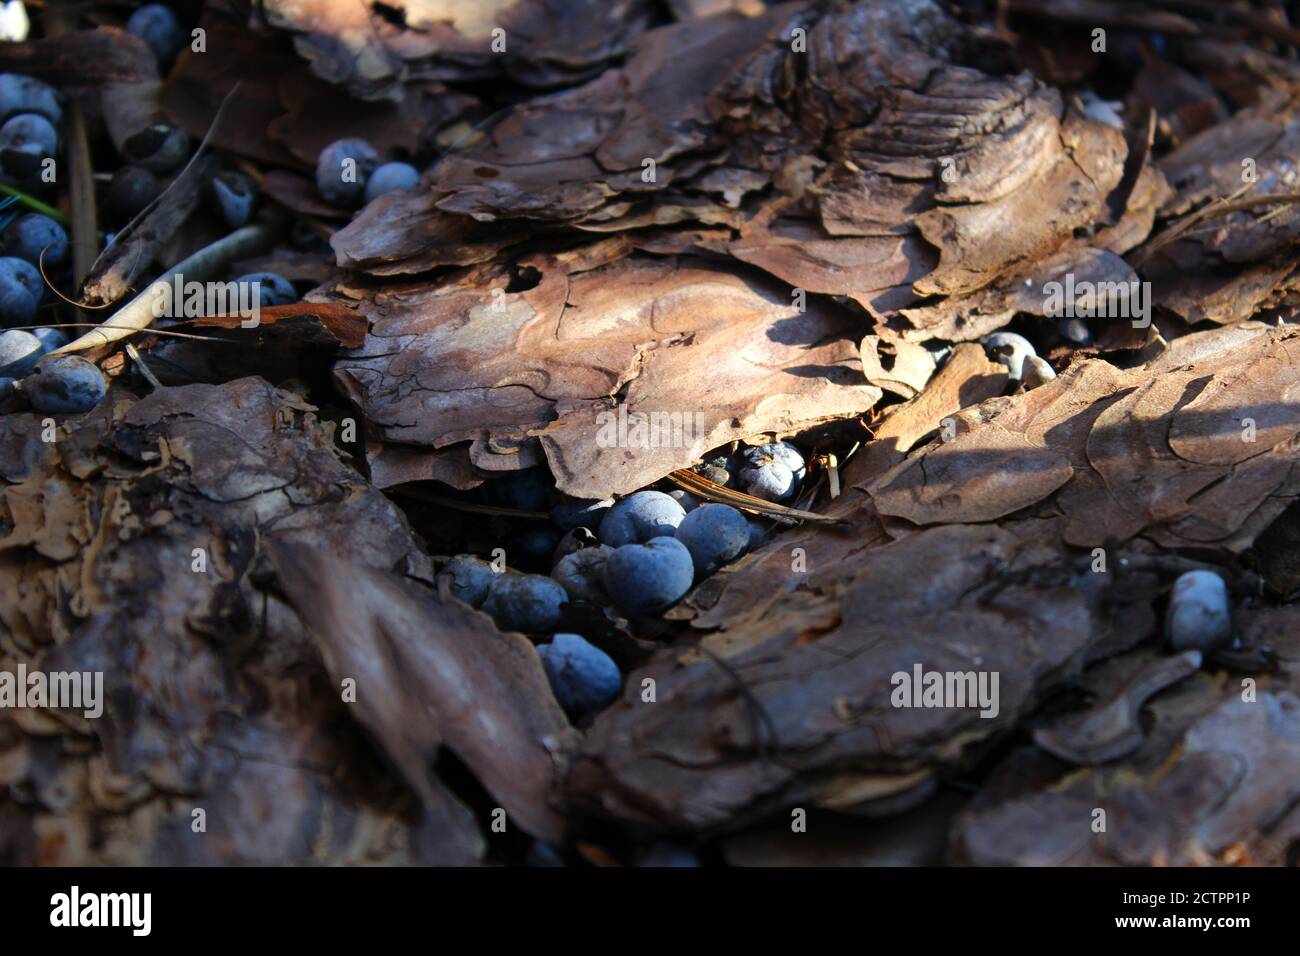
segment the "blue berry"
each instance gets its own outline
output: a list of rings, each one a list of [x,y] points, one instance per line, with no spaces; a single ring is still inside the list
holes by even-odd
[[[171,9],[161,3],[151,3],[138,8],[128,19],[125,25],[126,31],[144,40],[161,63],[169,61],[179,52],[184,42],[184,38],[179,21]]]
[[[58,95],[53,87],[37,79],[17,74],[7,73],[0,75],[0,121],[19,113],[40,114],[53,124],[61,124],[62,112]]]
[[[22,387],[32,407],[39,412],[80,414],[91,411],[106,395],[106,385],[103,376],[94,364],[77,356],[66,355],[53,358],[41,363],[22,381]]]
[[[212,193],[224,221],[229,228],[235,229],[246,225],[251,219],[256,196],[256,189],[251,180],[243,174],[235,171],[223,171],[215,176],[211,182]]]
[[[604,575],[606,563],[614,550],[604,545],[575,551],[562,557],[552,570],[551,575],[564,589],[571,599],[585,601],[604,606],[610,602],[604,587]]]
[[[44,292],[43,281],[35,267],[23,259],[10,256],[0,257],[0,325],[8,327],[33,325]]]
[[[769,530],[762,522],[751,516],[745,516],[749,530],[749,539],[746,550],[752,551],[761,547],[767,543],[770,537]]]
[[[291,283],[280,275],[270,272],[258,272],[240,276],[235,281],[240,284],[259,283],[260,306],[264,308],[292,304],[298,301],[298,296]]]
[[[56,221],[45,215],[33,212],[21,215],[6,227],[0,237],[6,255],[17,257],[35,265],[41,262],[41,256],[44,251],[44,264],[48,267],[56,267],[66,261],[68,250],[68,240],[66,232]]]
[[[123,154],[128,163],[136,164],[156,174],[167,174],[177,169],[188,159],[190,150],[190,139],[184,131],[170,123],[155,123],[129,137],[123,144]]]
[[[685,516],[685,512],[681,505],[668,495],[657,491],[640,491],[620,500],[610,508],[601,522],[598,533],[601,542],[612,547],[645,542],[657,537],[671,537]]]
[[[615,662],[605,653],[577,634],[556,633],[551,642],[538,645],[537,649],[546,675],[557,700],[565,711],[575,715],[585,715],[602,709],[618,697],[621,690],[622,676]]]
[[[411,189],[418,185],[420,178],[419,172],[412,165],[402,162],[390,162],[379,166],[368,178],[364,191],[364,199],[367,204],[380,196],[393,191],[403,189]]]
[[[502,630],[517,630],[535,633],[551,630],[560,619],[563,605],[568,603],[567,592],[555,581],[543,575],[509,572],[494,576],[482,608],[491,615]]]
[[[150,172],[142,167],[128,165],[120,168],[113,173],[107,189],[105,198],[109,210],[117,223],[127,223],[160,195],[162,188],[161,182]]]
[[[58,135],[53,125],[43,116],[30,113],[22,113],[9,118],[0,128],[0,160],[6,173],[19,178],[33,177],[42,171],[42,160],[57,153]]]
[[[688,514],[698,507],[704,502],[689,492],[682,489],[676,489],[668,493],[684,510]]]
[[[786,442],[775,442],[744,449],[742,453],[743,464],[739,473],[740,484],[747,493],[771,501],[784,501],[793,496],[805,473],[804,459],[798,450]]]
[[[634,616],[657,613],[673,605],[689,591],[694,579],[694,567],[691,553],[680,541],[669,537],[657,537],[644,544],[629,544],[618,547],[607,559],[604,576],[605,590],[620,608]]]
[[[65,345],[70,341],[69,337],[62,329],[54,328],[38,328],[31,331],[42,344],[42,354],[48,354]]]
[[[358,138],[344,138],[329,144],[319,154],[316,170],[316,183],[321,196],[330,204],[340,208],[349,209],[358,206],[362,201],[367,180],[378,164],[378,155],[368,143]]]
[[[0,334],[0,376],[22,378],[33,368],[43,352],[40,340],[28,330],[11,329]]]
[[[548,523],[532,523],[517,535],[516,547],[522,560],[545,563],[549,566],[550,560],[560,540],[560,532]]]
[[[552,508],[550,513],[552,522],[562,531],[569,532],[581,526],[593,531],[597,530],[603,517],[613,504],[613,499],[598,500],[566,498]]]
[[[483,488],[484,500],[496,505],[520,510],[537,512],[547,510],[552,486],[552,482],[549,471],[545,468],[537,466],[508,473],[502,477],[488,482]]]
[[[17,381],[9,377],[0,377],[0,402],[5,401],[16,393],[17,386]]]
[[[443,568],[441,573],[449,576],[451,580],[450,590],[453,596],[475,607],[481,606],[492,582],[497,576],[489,563],[471,555],[461,554],[453,557]]]
[[[700,577],[710,575],[743,553],[748,545],[750,537],[749,525],[741,512],[725,504],[705,504],[687,514],[677,530],[676,539],[686,546],[692,557],[696,573]]]

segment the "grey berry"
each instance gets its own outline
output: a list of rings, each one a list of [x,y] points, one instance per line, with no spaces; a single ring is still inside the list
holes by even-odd
[[[590,548],[584,548],[561,557],[550,574],[564,589],[571,599],[602,605],[611,603],[604,586],[605,565],[614,550],[604,545]]]
[[[806,471],[803,456],[794,446],[784,442],[775,442],[744,449],[742,456],[743,463],[739,473],[739,481],[743,490],[750,494],[770,501],[779,502],[791,498],[795,493]]]

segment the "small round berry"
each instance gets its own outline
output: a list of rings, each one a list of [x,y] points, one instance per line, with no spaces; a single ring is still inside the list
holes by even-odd
[[[354,208],[362,203],[367,180],[378,165],[378,155],[368,143],[358,138],[344,138],[327,145],[319,155],[316,168],[316,184],[321,196],[330,204],[343,209]]]
[[[389,162],[377,167],[367,180],[364,192],[364,200],[367,204],[380,196],[393,191],[416,188],[420,179],[419,171],[409,164],[402,162]]]
[[[104,398],[107,389],[103,376],[94,364],[77,356],[65,355],[42,361],[22,382],[22,387],[32,407],[38,412],[79,414],[91,411]]]
[[[604,575],[605,590],[616,604],[630,615],[637,616],[658,613],[672,606],[689,591],[694,579],[694,566],[690,552],[680,541],[670,537],[657,537],[644,544],[629,544],[616,548],[607,560]]]
[[[240,276],[234,281],[241,285],[257,283],[262,308],[292,304],[298,302],[298,296],[292,284],[282,276],[271,272],[257,272]]]
[[[0,325],[7,327],[34,325],[39,306],[44,294],[43,280],[35,267],[26,260],[11,256],[0,257]]]
[[[161,3],[151,3],[140,7],[131,14],[125,25],[126,31],[142,39],[151,49],[160,62],[170,61],[180,50],[184,42],[184,37],[179,21],[171,9]]]
[[[20,258],[34,265],[43,261],[47,267],[57,267],[66,261],[68,252],[68,237],[62,226],[53,219],[35,212],[22,214],[0,233],[0,241],[6,255]]]
[[[676,538],[690,550],[697,576],[706,577],[745,552],[750,539],[750,531],[744,515],[736,509],[724,504],[709,503],[703,505],[687,514],[677,529]]]
[[[58,95],[54,88],[37,79],[19,74],[6,73],[0,75],[0,120],[5,120],[16,114],[22,113],[39,114],[57,126],[62,120],[62,111]]]
[[[576,634],[556,633],[551,641],[537,646],[544,670],[557,701],[565,711],[576,716],[583,716],[602,709],[615,700],[621,691],[622,676],[615,662],[604,652]]]
[[[568,603],[568,595],[556,581],[542,575],[509,572],[494,576],[483,604],[483,610],[491,615],[502,630],[516,630],[534,633],[551,630],[560,619],[563,606]]]
[[[461,554],[453,557],[443,568],[440,573],[448,576],[451,582],[450,589],[453,596],[476,608],[482,605],[492,581],[497,576],[489,563],[471,555]]]
[[[598,533],[601,542],[612,547],[645,542],[656,537],[671,537],[685,516],[685,512],[681,505],[668,495],[657,491],[639,491],[615,503],[601,521]]]
[[[127,165],[120,168],[113,173],[105,195],[108,210],[117,223],[126,223],[135,217],[160,195],[162,187],[157,177],[147,170],[138,166]]]

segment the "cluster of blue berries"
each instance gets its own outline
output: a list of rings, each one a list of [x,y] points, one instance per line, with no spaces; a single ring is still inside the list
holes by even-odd
[[[572,603],[615,609],[631,620],[644,620],[675,605],[698,583],[764,542],[764,529],[758,521],[726,504],[703,503],[685,492],[640,491],[619,500],[594,501],[565,498],[552,505],[555,494],[544,469],[528,469],[490,483],[483,494],[487,502],[525,511],[550,513],[550,526],[536,525],[518,539],[517,555],[528,561],[550,558],[551,574],[520,573],[465,554],[454,557],[442,570],[454,596],[489,613],[501,628],[554,636],[537,648],[557,699],[572,714],[589,714],[610,704],[621,691],[621,676],[614,659],[580,635],[560,631]],[[806,471],[803,456],[793,445],[778,441],[707,459],[697,469],[719,484],[734,485],[755,496],[776,502],[793,498]]]
[[[344,138],[329,144],[319,154],[316,170],[316,182],[318,190],[327,203],[342,209],[354,209],[394,190],[414,188],[420,180],[419,170],[407,163],[398,161],[382,163],[376,150],[365,140],[358,138]]]

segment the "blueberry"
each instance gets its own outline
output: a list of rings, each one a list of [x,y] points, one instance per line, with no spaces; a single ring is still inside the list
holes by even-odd
[[[11,329],[0,334],[0,376],[20,378],[28,374],[43,353],[41,341],[29,331],[16,329]]]
[[[171,173],[185,163],[189,156],[190,142],[188,135],[181,129],[170,123],[154,123],[125,140],[123,144],[123,155],[127,162],[141,166],[153,173],[160,174]]]
[[[605,590],[619,607],[633,616],[657,613],[673,605],[689,591],[694,579],[694,567],[690,551],[676,538],[658,537],[645,544],[630,544],[619,547],[607,558],[604,577]]]
[[[43,251],[45,265],[51,267],[59,266],[66,260],[68,252],[68,238],[63,228],[53,218],[37,213],[25,213],[12,222],[0,235],[0,239],[6,255],[18,257],[34,265],[40,263]]]
[[[598,532],[601,542],[615,548],[628,544],[646,542],[654,537],[671,537],[685,516],[685,512],[681,505],[668,495],[657,491],[640,491],[620,500],[608,510],[601,522]]]
[[[167,62],[179,52],[184,42],[184,36],[178,19],[168,7],[159,3],[151,3],[140,7],[129,17],[125,25],[126,31],[142,39],[151,49],[160,62]]]
[[[745,516],[749,530],[749,538],[746,550],[752,551],[766,544],[770,537],[768,528],[759,520],[751,516]]]
[[[462,601],[475,607],[481,606],[486,596],[491,583],[497,576],[489,563],[471,555],[461,554],[453,557],[443,568],[441,573],[449,576],[451,580],[450,588],[452,595]]]
[[[79,414],[91,411],[106,395],[106,385],[103,376],[94,364],[80,357],[68,355],[56,357],[40,363],[22,382],[22,386],[32,407],[39,412]]]
[[[683,509],[688,514],[703,503],[699,498],[689,492],[682,489],[677,489],[668,493]]]
[[[598,529],[602,518],[613,504],[613,499],[596,500],[571,498],[566,497],[552,508],[550,513],[552,522],[561,530],[567,532],[579,527],[584,527],[594,531]]]
[[[604,575],[606,563],[614,550],[603,544],[595,547],[578,550],[562,557],[552,570],[551,575],[564,589],[571,599],[587,601],[594,604],[605,605],[610,601],[604,586]]]
[[[1230,641],[1232,634],[1232,618],[1228,592],[1224,579],[1211,570],[1192,570],[1184,573],[1175,581],[1167,610],[1165,625],[1166,636],[1175,651],[1195,650],[1209,651]]]
[[[677,529],[676,539],[686,546],[692,557],[697,576],[703,577],[711,574],[743,553],[749,544],[750,532],[744,514],[725,504],[705,504],[688,513]]]
[[[545,562],[549,566],[550,559],[560,540],[560,532],[548,523],[538,523],[534,522],[517,535],[516,546],[522,559],[537,562]]]
[[[599,545],[595,535],[590,529],[580,526],[568,532],[560,538],[552,552],[551,562],[553,567],[562,557],[580,550],[594,547]]]
[[[246,284],[259,283],[260,307],[265,308],[296,303],[299,298],[291,283],[280,275],[270,272],[258,272],[239,276],[235,281],[241,285]]]
[[[44,293],[43,281],[35,267],[23,259],[10,256],[0,257],[0,326],[26,326],[34,324],[38,308]]]
[[[419,172],[412,165],[402,162],[390,162],[379,166],[368,178],[364,191],[364,201],[368,203],[380,196],[393,191],[403,189],[411,189],[418,185],[420,178]]]
[[[17,380],[7,377],[0,377],[0,401],[5,401],[16,393],[17,386]]]
[[[54,125],[61,123],[62,113],[58,95],[53,87],[37,79],[17,74],[0,74],[0,121],[19,113],[40,114]]]
[[[538,466],[508,473],[502,477],[488,482],[483,490],[485,500],[496,505],[520,510],[537,512],[547,510],[552,486],[552,482],[549,471],[545,468]]]
[[[38,328],[33,330],[33,334],[40,340],[42,347],[42,354],[47,354],[67,344],[70,340],[69,336],[61,329],[55,328]]]
[[[211,180],[211,191],[223,219],[229,228],[234,229],[246,225],[251,219],[256,196],[255,186],[247,176],[236,171],[221,171]]]
[[[694,469],[697,473],[716,484],[727,486],[734,477],[739,467],[736,459],[727,452],[714,452],[705,457]]]
[[[744,449],[742,453],[743,463],[739,473],[740,484],[745,491],[752,495],[771,501],[784,501],[793,496],[805,473],[805,464],[801,453],[793,446],[785,442],[775,442]]]
[[[534,632],[549,631],[559,621],[563,605],[568,602],[568,595],[557,582],[543,575],[509,572],[493,577],[482,609],[491,614],[501,629]]]
[[[58,145],[58,135],[53,125],[43,116],[31,113],[22,113],[9,118],[0,128],[0,161],[6,173],[19,178],[33,177],[41,172],[43,160],[54,155]]]
[[[367,180],[378,164],[378,155],[368,143],[358,138],[344,138],[329,144],[320,153],[316,168],[316,183],[321,196],[330,204],[340,208],[348,209],[358,206],[362,201]]]
[[[124,223],[129,221],[156,199],[161,192],[162,186],[157,177],[147,170],[138,166],[127,165],[120,168],[113,174],[106,192],[106,201],[109,210],[117,222]]]
[[[584,715],[600,710],[616,699],[621,692],[622,676],[615,662],[605,653],[577,634],[556,633],[551,642],[538,645],[537,649],[546,675],[557,700],[566,712],[576,715]]]

